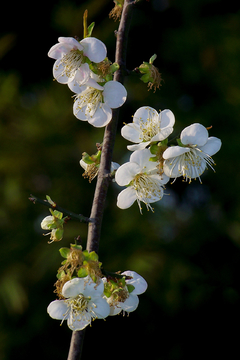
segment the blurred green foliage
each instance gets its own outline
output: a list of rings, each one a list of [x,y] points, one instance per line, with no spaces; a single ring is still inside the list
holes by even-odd
[[[116,197],[120,189],[115,183],[110,187],[104,217],[99,257],[109,271],[133,269],[145,277],[149,285],[147,292],[141,296],[138,310],[126,318],[120,316],[94,322],[92,328],[88,328],[83,352],[84,358],[101,354],[112,357],[119,353],[126,358],[150,358],[158,360],[184,360],[200,357],[218,358],[225,350],[228,358],[232,358],[231,352],[238,351],[238,334],[234,328],[239,321],[240,205],[239,137],[240,133],[240,9],[236,1],[205,0],[152,0],[140,2],[134,13],[129,37],[127,67],[133,69],[156,53],[158,56],[154,64],[158,67],[164,80],[161,89],[155,93],[148,91],[146,86],[136,78],[126,78],[125,83],[128,93],[127,103],[122,107],[113,161],[122,163],[128,159],[127,142],[119,136],[123,122],[130,122],[133,114],[140,106],[148,105],[158,109],[170,108],[176,116],[175,136],[194,121],[213,128],[209,133],[222,139],[222,150],[213,157],[217,163],[216,174],[210,170],[202,177],[203,183],[194,182],[190,185],[178,180],[172,185],[167,185],[166,196],[156,205],[154,214],[144,210],[141,216],[137,204],[124,211],[116,208]],[[97,22],[93,34],[107,45],[109,59],[114,61],[116,23],[107,17],[114,4],[109,0],[68,1],[62,0],[57,3],[43,1],[36,10],[20,3],[15,4],[13,14],[8,3],[11,20],[1,28],[0,41],[0,195],[1,272],[0,283],[0,356],[1,360],[20,359],[66,359],[71,333],[67,326],[49,318],[46,312],[47,305],[54,299],[53,286],[61,259],[58,249],[62,246],[68,246],[78,234],[86,245],[87,225],[70,221],[65,228],[65,237],[61,243],[47,244],[48,239],[42,236],[40,222],[48,213],[47,208],[32,204],[28,199],[31,193],[43,199],[47,194],[61,206],[89,217],[95,182],[89,184],[83,177],[79,162],[82,152],[95,153],[95,144],[102,141],[104,129],[96,129],[76,119],[72,113],[72,94],[68,88],[52,80],[51,70],[54,60],[47,58],[47,52],[60,36],[82,36],[82,18],[85,8],[89,13],[89,22]]]

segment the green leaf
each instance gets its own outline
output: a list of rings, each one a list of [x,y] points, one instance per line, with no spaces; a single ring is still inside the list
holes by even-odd
[[[92,33],[93,29],[95,25],[95,22],[93,22],[88,26],[87,31],[87,37],[90,37]]]

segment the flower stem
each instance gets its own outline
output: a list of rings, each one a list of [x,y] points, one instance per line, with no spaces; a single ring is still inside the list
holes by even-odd
[[[103,141],[101,159],[96,186],[90,217],[92,221],[89,223],[87,245],[87,249],[89,252],[94,251],[98,254],[103,214],[107,193],[111,177],[109,177],[111,165],[112,157],[116,134],[119,115],[119,108],[115,110],[114,108],[111,122],[106,126]],[[117,35],[115,61],[119,64],[119,68],[114,75],[114,80],[123,83],[126,70],[126,62],[127,42],[128,34],[130,26],[132,11],[136,2],[132,0],[125,0],[123,8]],[[67,360],[77,360],[81,359],[81,355],[85,330],[74,332],[73,331],[68,358]]]

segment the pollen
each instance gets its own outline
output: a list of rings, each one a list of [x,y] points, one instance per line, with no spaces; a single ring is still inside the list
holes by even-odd
[[[158,134],[161,130],[159,122],[154,113],[151,109],[147,108],[146,108],[148,111],[148,116],[146,121],[142,121],[144,120],[141,118],[139,119],[140,123],[140,128],[142,133],[143,141],[148,142],[146,141],[151,141],[152,137]]]
[[[81,175],[85,178],[88,178],[90,184],[92,180],[97,176],[99,169],[93,162],[92,164],[88,164],[86,169],[84,173]]]
[[[62,57],[62,58],[58,65],[56,65],[56,69],[57,71],[60,65],[63,66],[63,70],[60,74],[59,77],[65,75],[70,78],[71,77],[75,74],[76,70],[80,67],[83,61],[83,54],[80,50],[76,49],[73,49]]]
[[[87,113],[92,117],[95,113],[99,105],[101,106],[101,104],[103,101],[102,90],[99,90],[92,87],[88,87],[76,96],[76,100],[74,100],[78,102],[76,109],[77,112],[81,110],[82,110],[82,108],[86,107],[85,114],[87,114]]]
[[[155,179],[148,175],[143,173],[139,173],[141,174],[136,175],[131,185],[133,186],[136,192],[137,200],[141,213],[140,201],[144,202],[148,210],[150,209],[153,213],[154,212],[152,207],[151,207],[150,203],[161,199],[163,195],[163,187],[159,185],[159,182]]]

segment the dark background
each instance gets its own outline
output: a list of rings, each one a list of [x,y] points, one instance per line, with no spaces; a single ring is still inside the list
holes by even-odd
[[[184,128],[194,122],[213,127],[209,134],[222,140],[222,149],[213,157],[217,164],[215,174],[211,169],[202,176],[203,185],[195,180],[189,185],[179,179],[172,185],[168,184],[165,198],[154,206],[154,214],[144,208],[141,216],[136,202],[130,209],[121,210],[116,207],[116,197],[121,189],[115,183],[109,190],[103,224],[99,255],[104,267],[111,271],[135,270],[145,278],[149,285],[147,292],[140,296],[139,308],[128,317],[118,316],[96,321],[87,329],[83,353],[83,359],[105,356],[109,358],[169,360],[181,360],[201,358],[217,359],[222,355],[229,359],[239,358],[239,301],[240,237],[239,172],[240,48],[240,14],[238,2],[211,0],[149,0],[140,3],[133,16],[129,37],[127,67],[132,70],[155,53],[159,56],[155,62],[163,77],[162,87],[155,94],[136,78],[126,78],[125,83],[128,93],[127,101],[121,109],[118,134],[113,159],[121,164],[128,160],[127,141],[121,138],[120,132],[123,122],[131,122],[131,117],[140,106],[149,105],[158,110],[170,108],[176,116],[175,136]],[[60,36],[83,36],[82,18],[85,8],[89,13],[89,23],[96,22],[93,34],[107,45],[109,59],[114,61],[115,45],[114,32],[119,25],[107,16],[113,6],[110,0],[68,1],[44,1],[37,3],[6,3],[2,15],[0,45],[0,218],[0,356],[1,360],[24,359],[66,359],[71,333],[66,324],[50,318],[46,312],[47,305],[55,298],[53,285],[56,280],[56,272],[62,260],[57,249],[72,243],[77,235],[81,235],[85,247],[88,226],[74,222],[67,223],[63,242],[48,245],[39,224],[48,213],[47,207],[31,204],[28,198],[31,193],[43,199],[47,194],[61,206],[89,217],[95,182],[89,184],[82,176],[83,171],[79,165],[82,152],[95,153],[95,142],[101,142],[104,129],[97,129],[84,122],[78,121],[72,114],[73,99],[70,90],[52,79],[52,68],[54,60],[47,57],[47,52]]]

